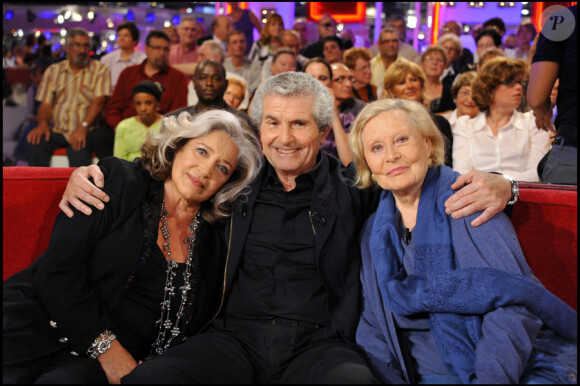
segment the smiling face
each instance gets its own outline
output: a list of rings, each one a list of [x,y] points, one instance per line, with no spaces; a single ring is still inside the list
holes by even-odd
[[[393,88],[388,91],[391,96],[392,97],[409,100],[420,102],[422,95],[422,87],[420,79],[414,75],[410,72],[408,72],[403,80],[397,83]]]
[[[330,128],[322,132],[318,128],[312,109],[314,102],[311,97],[284,97],[276,95],[271,95],[264,98],[263,113],[260,129],[260,135],[264,154],[277,173],[282,182],[293,180],[298,176],[308,172],[313,169],[316,163],[316,158]]]
[[[198,206],[213,196],[228,180],[236,168],[239,149],[230,137],[224,131],[216,130],[207,135],[189,140],[183,147],[176,152],[171,171],[171,178],[167,180],[166,186],[170,193],[178,200],[184,200],[191,206]]]
[[[457,116],[459,117],[464,115],[468,115],[472,118],[476,116],[479,111],[472,98],[471,93],[471,85],[463,85],[459,90],[457,96],[456,102],[458,113],[457,111]]]
[[[420,191],[428,169],[428,162],[431,149],[431,143],[429,139],[422,136],[407,117],[407,113],[399,110],[383,112],[371,119],[364,128],[362,134],[363,153],[367,164],[381,189],[392,191],[396,199],[410,196],[415,197]]]

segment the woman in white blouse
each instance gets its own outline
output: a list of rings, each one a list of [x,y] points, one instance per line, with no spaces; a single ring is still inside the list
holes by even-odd
[[[458,118],[455,128],[453,146],[453,169],[461,173],[476,169],[491,172],[500,172],[520,181],[539,182],[537,167],[539,162],[549,149],[549,136],[547,132],[536,128],[534,116],[531,111],[522,114],[516,110],[522,99],[528,73],[528,65],[524,60],[499,57],[491,60],[485,64],[472,84],[472,97],[481,112],[474,117],[465,116]]]

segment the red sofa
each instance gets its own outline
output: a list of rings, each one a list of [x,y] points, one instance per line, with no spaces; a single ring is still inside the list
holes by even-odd
[[[577,187],[539,184],[521,184],[520,186],[520,201],[516,204],[511,218],[526,257],[535,274],[547,288],[577,310]],[[3,279],[28,266],[47,246],[54,220],[59,211],[58,204],[73,168],[7,167],[3,167]]]

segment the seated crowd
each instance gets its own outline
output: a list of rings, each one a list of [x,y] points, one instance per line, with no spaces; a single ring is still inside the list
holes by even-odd
[[[90,35],[81,27],[68,30],[66,48],[69,58],[44,67],[36,83],[37,120],[26,133],[29,166],[48,166],[54,149],[65,147],[73,172],[63,198],[48,248],[32,265],[4,281],[3,381],[11,383],[575,383],[577,374],[577,312],[544,288],[526,262],[505,209],[516,202],[518,181],[576,184],[575,168],[554,170],[576,145],[568,101],[551,94],[557,77],[568,99],[572,83],[560,66],[544,81],[553,59],[547,39],[535,39],[528,24],[517,30],[521,45],[514,49],[501,46],[506,27],[498,17],[487,21],[475,38],[477,53],[461,47],[459,22],[445,23],[440,41],[420,54],[406,43],[403,18],[391,16],[373,48],[355,47],[351,38],[337,35],[335,19],[325,14],[318,22],[318,40],[305,43],[298,20],[295,31],[286,31],[281,14],[269,14],[257,41],[248,41],[247,29],[257,28],[254,15],[234,4],[232,15],[215,17],[211,35],[203,37],[196,20],[184,17],[177,29],[178,43],[157,29],[147,34],[144,55],[133,48],[140,34],[131,21],[118,26],[119,50],[97,60],[90,57]],[[102,161],[90,166],[92,152]],[[559,49],[573,46],[568,40]]]

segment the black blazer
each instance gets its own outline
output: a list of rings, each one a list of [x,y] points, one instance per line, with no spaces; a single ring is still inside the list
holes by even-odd
[[[112,325],[109,315],[119,301],[141,255],[141,250],[148,231],[156,243],[163,182],[154,181],[140,165],[110,157],[98,163],[105,176],[105,192],[111,197],[104,210],[93,210],[93,215],[87,216],[77,211],[72,219],[61,213],[57,216],[49,245],[45,252],[26,269],[8,278],[3,284],[3,355],[3,364],[20,363],[65,349],[84,355],[96,337]],[[194,316],[188,327],[187,335],[195,334],[213,317],[219,303],[225,257],[225,242],[223,238],[223,225],[210,225],[203,221],[196,245],[196,255],[201,257],[199,262],[201,283],[194,283],[194,291],[198,293]],[[156,194],[161,197],[156,202],[151,196]],[[56,328],[51,325],[51,321],[56,322]]]

